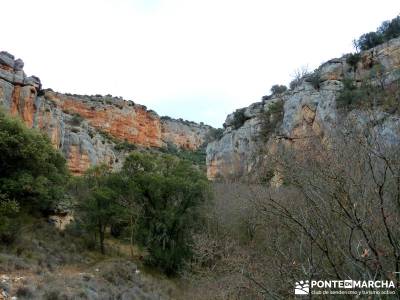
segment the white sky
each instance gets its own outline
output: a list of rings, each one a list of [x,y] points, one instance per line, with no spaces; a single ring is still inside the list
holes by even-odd
[[[374,30],[382,21],[393,18],[400,13],[400,0],[362,0],[280,0],[276,1],[260,0],[37,0],[3,0],[1,4],[1,25],[0,49],[5,50],[24,60],[26,74],[39,76],[44,86],[62,92],[82,94],[113,94],[147,106],[160,114],[206,123],[220,128],[228,113],[257,101],[276,83],[288,84],[295,69],[307,65],[312,69],[327,60],[352,51],[352,40],[363,33]]]

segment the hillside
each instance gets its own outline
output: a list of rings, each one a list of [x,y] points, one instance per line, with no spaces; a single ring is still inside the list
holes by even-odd
[[[16,243],[11,246],[0,246],[0,299],[129,299],[176,299],[178,290],[175,284],[159,273],[148,274],[139,259],[139,251],[133,261],[126,247],[110,240],[107,246],[110,252],[106,257],[92,250],[88,250],[87,246],[83,240],[60,231],[43,220],[27,219]]]
[[[398,131],[400,124],[398,104],[398,87],[400,75],[400,37],[357,54],[357,61],[353,64],[350,58],[353,54],[330,60],[323,64],[313,72],[304,75],[295,79],[290,90],[264,97],[261,101],[239,110],[227,116],[224,126],[224,134],[220,139],[209,144],[207,148],[207,166],[208,178],[212,179],[221,178],[229,179],[242,178],[256,178],[262,165],[267,163],[266,156],[273,154],[276,149],[285,144],[306,149],[308,143],[315,137],[322,138],[343,122],[343,118],[355,117],[366,120],[365,111],[374,111],[380,121],[378,127],[388,139],[399,142],[400,138]],[[356,87],[360,88],[367,83],[376,86],[383,86],[383,90],[393,90],[394,103],[381,103],[374,106],[368,106],[369,96],[364,94],[362,101],[367,105],[354,107],[349,104],[347,108],[339,107],[338,100],[342,91],[348,87],[349,81]]]
[[[90,166],[104,162],[118,168],[129,150],[136,147],[162,149],[172,145],[179,149],[194,151],[204,147],[209,132],[212,127],[207,125],[164,117],[160,117],[153,111],[149,110],[144,106],[123,99],[119,97],[95,95],[91,96],[65,94],[54,92],[50,89],[43,90],[39,78],[34,76],[27,77],[23,70],[24,62],[20,59],[15,59],[13,55],[3,51],[0,55],[0,104],[13,115],[19,115],[27,126],[31,128],[37,128],[48,134],[54,146],[61,151],[67,159],[70,170],[75,174],[81,174]]]

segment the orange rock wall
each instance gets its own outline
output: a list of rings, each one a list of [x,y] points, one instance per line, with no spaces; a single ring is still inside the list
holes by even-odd
[[[46,97],[58,106],[65,112],[69,114],[77,114],[87,120],[91,126],[109,134],[113,137],[124,141],[124,140],[138,145],[150,147],[162,147],[161,136],[161,128],[160,119],[155,115],[148,111],[142,106],[138,105],[130,106],[128,101],[124,101],[122,105],[117,106],[110,104],[94,104],[90,102],[86,103],[77,97],[72,97],[52,92],[46,92]]]
[[[50,90],[41,90],[41,80],[35,76],[27,77],[23,71],[23,62],[6,52],[0,50],[0,105],[6,109],[11,115],[19,116],[29,128],[37,128],[46,133],[54,146],[62,152],[66,158],[69,168],[73,174],[80,175],[90,166],[100,163],[105,163],[116,168],[120,167],[127,153],[116,149],[115,143],[125,141],[139,146],[160,148],[172,144],[179,148],[195,150],[204,144],[208,132],[211,127],[186,121],[167,118],[161,118],[154,112],[149,110],[144,106],[112,96],[86,96],[57,93]]]

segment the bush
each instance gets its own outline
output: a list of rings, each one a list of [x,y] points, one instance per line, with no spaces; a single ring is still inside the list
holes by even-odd
[[[53,289],[45,291],[44,295],[44,299],[49,300],[57,300],[62,299],[60,295],[61,294],[60,291],[59,291],[55,289]]]
[[[206,137],[206,143],[209,143],[213,141],[219,141],[223,136],[224,130],[221,128],[211,128],[207,134]]]
[[[293,79],[290,83],[289,86],[291,90],[293,90],[300,85],[302,81],[301,80],[296,78],[297,79]]]
[[[273,95],[276,95],[284,93],[286,90],[287,92],[287,87],[284,85],[274,85],[271,87],[271,91]]]
[[[319,70],[315,70],[312,74],[308,75],[307,81],[310,82],[314,89],[318,90],[320,89],[321,77],[320,72]]]
[[[260,114],[261,128],[259,135],[259,136],[263,141],[267,141],[268,139],[274,131],[279,125],[282,121],[284,116],[284,102],[282,101],[277,101],[269,106],[267,110]]]
[[[245,108],[241,108],[243,109],[239,109],[234,112],[233,120],[232,125],[234,129],[236,129],[240,128],[244,124],[247,119],[245,115]]]
[[[364,81],[358,86],[353,79],[347,78],[343,80],[343,88],[336,99],[336,104],[338,108],[344,109],[349,111],[353,109],[358,109],[379,108],[384,111],[390,113],[397,113],[400,109],[400,104],[398,100],[400,96],[400,81],[395,81],[388,85],[379,82],[381,77],[374,75],[374,79],[378,81],[378,85],[373,84],[367,80]]]
[[[26,128],[19,120],[11,118],[0,112],[0,180],[0,193],[4,195],[9,199],[17,202],[22,208],[28,208],[32,211],[46,211],[50,209],[56,201],[61,201],[64,197],[64,188],[65,184],[68,179],[68,173],[65,160],[61,154],[55,150],[47,137],[35,130]]]
[[[346,63],[350,65],[355,73],[356,69],[357,70],[358,63],[360,62],[361,58],[361,54],[359,53],[350,53],[346,59]]]
[[[349,78],[345,78],[343,81],[343,88],[340,93],[338,97],[336,99],[337,108],[344,108],[349,109],[354,107],[361,99],[361,93],[360,91],[355,84],[354,80]]]
[[[73,115],[71,119],[71,125],[76,126],[80,126],[83,120],[83,117],[80,115],[76,113],[74,114]]]
[[[180,159],[189,161],[193,164],[201,167],[205,167],[206,159],[206,155],[205,148],[200,148],[196,150],[192,150],[181,148],[179,148],[173,144],[167,144],[167,148],[161,148],[160,151],[175,156]]]
[[[18,203],[14,200],[9,200],[6,195],[0,193],[0,241],[6,244],[10,244],[14,241],[16,236],[18,232],[19,226],[18,222],[17,217],[19,211],[19,207]]]
[[[34,295],[33,296],[33,292],[31,288],[26,286],[21,286],[17,289],[16,294],[16,295],[19,299],[20,298],[32,299]]]
[[[137,148],[136,145],[131,143],[127,141],[117,143],[114,147],[114,149],[118,151],[132,151],[136,149]]]

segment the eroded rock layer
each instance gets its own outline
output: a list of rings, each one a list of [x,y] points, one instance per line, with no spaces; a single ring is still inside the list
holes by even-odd
[[[29,128],[37,128],[46,133],[55,147],[61,150],[67,159],[70,170],[75,174],[81,174],[90,166],[100,163],[106,163],[114,167],[120,166],[127,153],[123,147],[117,147],[121,143],[128,143],[140,147],[153,147],[158,148],[165,147],[169,144],[183,149],[196,150],[203,147],[208,133],[211,127],[206,125],[168,118],[161,118],[153,111],[149,110],[144,106],[123,99],[119,97],[105,96],[86,96],[57,93],[50,90],[42,90],[40,79],[34,76],[28,77],[23,70],[24,63],[7,52],[0,52],[0,104],[10,113],[15,116],[19,116]]]
[[[337,59],[333,59],[321,65],[316,71],[318,75],[318,82],[306,75],[296,87],[279,95],[272,95],[239,111],[243,124],[237,124],[237,113],[233,113],[227,116],[224,126],[225,130],[222,138],[209,144],[207,148],[207,172],[209,179],[223,178],[227,179],[248,178],[255,174],[259,165],[266,153],[275,151],[279,144],[288,143],[300,148],[306,145],[311,138],[319,136],[334,128],[340,118],[336,105],[336,99],[343,87],[344,80],[351,78],[358,85],[366,78],[375,78],[375,84],[389,84],[400,78],[400,39],[394,39],[386,43],[361,53],[360,59],[356,66],[350,66],[347,62],[347,56]],[[277,123],[273,134],[266,140],[261,137],[262,127],[262,116],[271,111],[271,107],[275,107],[278,102],[282,103],[282,109],[283,119]],[[400,139],[400,121],[398,116],[377,112],[376,117],[381,120],[380,125],[386,136],[391,139]],[[358,118],[362,118],[362,112],[358,112]]]

